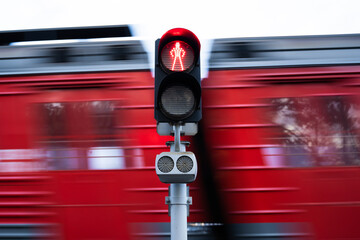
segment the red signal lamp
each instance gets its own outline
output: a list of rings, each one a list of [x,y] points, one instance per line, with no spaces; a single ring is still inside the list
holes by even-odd
[[[200,42],[196,35],[190,31],[186,29],[180,28],[176,28],[168,31],[161,37],[159,44],[159,48],[160,52],[159,56],[161,65],[164,70],[174,72],[190,71],[194,66],[199,58],[200,46]]]
[[[194,52],[191,46],[185,42],[181,41],[173,41],[166,44],[161,51],[161,62],[162,66],[166,68],[167,70],[177,72],[181,71],[185,71],[191,68],[194,64]]]

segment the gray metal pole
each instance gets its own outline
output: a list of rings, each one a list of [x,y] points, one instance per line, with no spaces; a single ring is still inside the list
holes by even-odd
[[[187,210],[188,202],[187,189],[186,184],[182,183],[175,184],[170,184],[170,203],[171,229],[171,240],[187,240]],[[174,143],[169,150],[172,152],[186,152],[185,145],[186,144],[182,144],[180,140],[181,129],[181,125],[174,125]]]
[[[171,215],[171,240],[187,240],[187,195],[186,184],[171,184],[170,188],[171,208],[170,207]]]

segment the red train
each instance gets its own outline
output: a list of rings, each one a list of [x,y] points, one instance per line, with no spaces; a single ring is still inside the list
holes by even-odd
[[[199,177],[190,187],[190,194],[194,199],[190,211],[188,230],[190,239],[359,239],[360,233],[357,223],[360,215],[359,147],[360,113],[358,88],[360,84],[360,35],[225,39],[214,40],[208,77],[202,81],[203,113],[199,134],[191,140],[191,147],[199,161]],[[23,45],[14,42],[28,40],[48,40],[55,35],[60,41],[81,34],[96,33],[98,38],[113,37],[110,32],[129,37],[130,32],[126,25],[100,28],[53,29],[30,31],[0,32],[0,67],[0,239],[169,239],[169,218],[165,201],[168,186],[159,182],[154,169],[155,154],[168,150],[164,143],[171,138],[157,135],[153,111],[153,82],[147,57],[139,41],[130,39],[109,41],[102,40]]]

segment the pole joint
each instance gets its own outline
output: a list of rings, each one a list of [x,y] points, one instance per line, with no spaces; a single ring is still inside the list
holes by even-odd
[[[192,205],[192,197],[189,196],[189,188],[187,185],[186,190],[187,194],[186,197],[177,197],[171,196],[170,190],[171,186],[170,184],[169,189],[169,196],[166,196],[165,199],[165,204],[168,205],[168,213],[170,217],[171,215],[171,206],[176,205],[186,205],[187,207],[187,216],[189,216],[189,213],[190,205]]]

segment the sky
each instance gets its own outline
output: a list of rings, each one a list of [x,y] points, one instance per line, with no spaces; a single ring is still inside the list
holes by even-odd
[[[216,38],[243,37],[273,36],[311,35],[360,33],[360,1],[354,0],[219,0],[183,0],[179,1],[163,0],[40,0],[0,0],[0,31],[20,29],[48,28],[82,26],[116,25],[131,24],[132,32],[142,40],[152,60],[154,48],[154,41],[169,29],[176,27],[184,27],[194,32],[199,38],[202,44],[202,61],[206,61],[211,45],[211,39]]]

